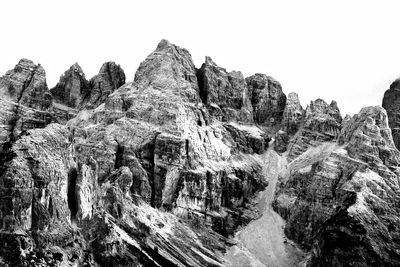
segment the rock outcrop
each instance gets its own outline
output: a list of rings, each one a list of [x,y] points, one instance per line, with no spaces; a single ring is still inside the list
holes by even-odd
[[[369,107],[363,109],[346,123],[341,132],[337,143],[326,143],[317,147],[311,147],[304,153],[291,162],[287,175],[282,176],[281,181],[274,204],[275,209],[288,221],[285,230],[288,237],[298,242],[307,248],[312,248],[312,255],[309,266],[397,266],[400,260],[399,245],[399,210],[397,202],[399,191],[399,160],[400,152],[395,148],[389,127],[385,110],[379,107]]]
[[[283,92],[280,83],[273,79],[273,78],[266,75],[257,73],[252,76],[246,78],[247,87],[250,95],[251,103],[253,107],[254,117],[254,121],[259,124],[265,126],[272,127],[279,126],[282,121],[286,102],[286,96]]]
[[[88,81],[85,77],[85,75],[81,67],[76,63],[69,68],[61,77],[57,85],[50,90],[56,103],[56,107],[60,109],[67,110],[70,108],[77,110],[88,109],[93,109],[104,103],[108,96],[115,90],[125,84],[125,76],[124,72],[120,66],[113,62],[105,62],[102,66],[98,74]]]
[[[282,128],[287,134],[291,136],[295,134],[299,130],[302,125],[305,118],[305,112],[303,108],[300,103],[299,98],[297,94],[292,92],[288,95],[285,107],[283,114],[282,124]]]
[[[205,62],[197,72],[197,77],[199,82],[201,99],[206,106],[212,118],[219,121],[234,121],[246,123],[253,123],[253,113],[249,95],[243,75],[237,71],[228,72],[224,69],[216,65],[210,57],[206,57]]]
[[[84,99],[89,96],[90,92],[89,82],[86,79],[81,67],[75,62],[60,78],[60,80],[55,87],[50,90],[56,103],[64,104],[65,106],[73,108],[78,108]]]
[[[400,105],[400,80],[396,80],[391,84],[389,89],[385,93],[382,102],[382,107],[386,109],[388,117],[389,125],[391,129],[394,142],[397,148],[400,149],[400,113],[399,109]]]
[[[125,83],[123,71],[113,63],[104,64],[99,74],[88,82],[77,63],[65,73],[55,88],[51,90],[55,100],[49,103],[55,121],[66,125],[54,123],[42,129],[31,129],[24,135],[16,137],[1,153],[0,178],[0,232],[1,238],[0,260],[12,265],[68,264],[114,266],[124,266],[130,263],[151,266],[221,266],[223,262],[221,256],[227,245],[225,236],[231,235],[238,226],[259,216],[251,201],[255,193],[264,188],[268,182],[262,174],[261,161],[254,153],[261,154],[266,150],[271,139],[262,129],[250,124],[253,120],[250,100],[245,97],[247,89],[243,76],[239,72],[226,73],[209,60],[204,68],[204,80],[211,83],[200,86],[197,77],[202,76],[197,71],[188,51],[163,40],[151,54],[140,65],[133,82]],[[224,116],[216,116],[210,109],[211,102],[218,106]],[[205,85],[210,95],[205,101],[201,96]],[[213,80],[227,83],[221,87],[215,86]],[[223,98],[225,88],[231,92],[228,98]]]
[[[84,100],[82,105],[87,109],[92,109],[97,107],[101,104],[104,103],[108,96],[113,92],[124,84],[125,84],[125,74],[121,67],[114,62],[105,62],[102,66],[98,74],[92,78],[89,82],[90,91],[90,95]]]
[[[20,135],[30,129],[44,127],[53,120],[50,112],[52,108],[52,97],[47,87],[44,68],[39,65],[35,65],[32,61],[23,58],[15,67],[0,78],[0,149],[6,142],[12,142],[17,139]]]
[[[196,69],[189,52],[163,39],[154,51],[140,64],[133,81],[126,83],[123,70],[113,62],[104,63],[98,75],[88,81],[77,63],[66,71],[54,89],[48,90],[43,68],[24,58],[0,79],[0,266],[225,266],[223,254],[237,228],[260,216],[255,200],[261,198],[260,208],[273,200],[273,207],[286,221],[285,232],[288,237],[302,246],[309,253],[308,266],[400,266],[400,211],[398,197],[400,193],[400,152],[395,148],[397,123],[397,83],[385,94],[384,105],[388,110],[389,117],[381,106],[364,108],[355,116],[342,118],[335,100],[329,105],[321,99],[314,100],[304,111],[295,92],[286,96],[278,82],[262,73],[244,79],[240,72],[229,72],[218,66],[208,57],[200,69]],[[272,175],[270,188],[256,199],[255,194],[265,188]],[[271,144],[278,153],[271,150],[264,154]],[[275,195],[274,190],[279,172],[280,176]],[[260,244],[269,244],[265,237]]]
[[[314,147],[326,142],[334,141],[338,139],[341,130],[342,118],[335,101],[333,101],[329,106],[323,99],[318,99],[311,102],[309,106],[306,109],[304,122],[297,133],[295,135],[290,142],[288,146],[288,159],[291,160],[305,152],[310,147]]]

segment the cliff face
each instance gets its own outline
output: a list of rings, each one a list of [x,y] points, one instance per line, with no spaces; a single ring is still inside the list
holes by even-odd
[[[382,102],[382,107],[386,109],[388,116],[389,125],[392,131],[393,139],[396,146],[399,150],[400,144],[400,128],[399,130],[400,118],[399,108],[400,102],[400,80],[396,80],[391,84],[389,89],[385,93]]]
[[[259,124],[268,126],[273,128],[280,125],[282,120],[286,102],[286,95],[282,92],[282,88],[279,82],[278,82],[271,77],[266,76],[265,74],[260,74],[258,73],[254,75],[247,78],[246,79],[247,84],[254,112],[254,120]]]
[[[88,82],[79,65],[75,64],[63,75],[56,87],[51,90],[49,106],[54,106],[52,112],[53,120],[64,124],[51,124],[42,129],[30,129],[25,135],[9,140],[7,149],[2,150],[0,185],[1,190],[1,231],[3,248],[0,252],[4,261],[10,264],[29,264],[34,265],[64,263],[94,264],[124,266],[130,262],[147,265],[217,266],[222,264],[221,253],[225,250],[227,239],[223,237],[233,233],[237,227],[258,215],[250,202],[252,196],[267,185],[267,178],[261,174],[261,162],[251,154],[266,151],[271,138],[262,130],[250,124],[253,120],[251,102],[245,97],[247,89],[244,78],[238,73],[227,73],[207,59],[203,75],[196,70],[188,51],[163,40],[151,54],[140,65],[133,82],[124,84],[125,77],[122,70],[113,63],[105,63],[98,74]],[[215,115],[211,107],[217,105],[223,116]],[[233,92],[229,99],[223,99],[226,88]],[[197,77],[203,76],[204,84],[200,86]],[[222,81],[226,86],[219,87],[216,81]],[[10,98],[10,103],[18,100]]]
[[[312,251],[310,266],[343,266],[350,263],[354,266],[397,266],[400,260],[399,247],[399,230],[397,226],[399,219],[399,209],[397,204],[397,197],[399,193],[399,151],[395,148],[388,125],[386,111],[379,107],[371,107],[363,109],[356,115],[344,124],[337,143],[325,144],[310,148],[304,153],[292,161],[288,168],[288,172],[281,179],[281,184],[276,196],[274,207],[287,221],[285,231],[288,236]]]
[[[140,64],[133,81],[125,83],[125,75],[121,67],[112,62],[104,63],[98,74],[88,81],[77,63],[67,70],[53,89],[48,89],[43,68],[24,58],[0,80],[0,266],[226,266],[223,254],[232,242],[229,238],[239,226],[244,226],[261,214],[255,206],[257,192],[264,190],[273,174],[273,186],[262,194],[286,221],[285,234],[309,252],[308,265],[313,266],[339,266],[350,264],[357,266],[399,266],[399,172],[400,152],[396,149],[389,126],[394,127],[396,119],[380,107],[365,108],[357,115],[343,119],[335,101],[329,104],[319,98],[303,109],[296,94],[285,95],[279,83],[269,76],[258,74],[246,78],[238,71],[228,72],[207,57],[200,69],[196,69],[189,52],[163,39],[154,51]],[[273,191],[279,172],[280,176],[275,196]],[[271,150],[265,153],[271,144],[279,154]]]
[[[32,61],[25,59],[21,59],[14,69],[7,72],[4,76],[0,77],[0,102],[0,148],[5,149],[4,145],[9,142],[15,141],[21,134],[32,128],[41,128],[47,125],[51,120],[52,97],[47,87],[44,69],[39,65],[35,65]]]

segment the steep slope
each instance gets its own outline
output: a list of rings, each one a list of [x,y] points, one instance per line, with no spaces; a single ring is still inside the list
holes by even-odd
[[[293,266],[301,264],[312,266],[400,266],[399,175],[400,152],[395,147],[390,126],[396,139],[397,112],[396,107],[397,82],[393,84],[383,99],[389,115],[380,107],[363,108],[356,116],[342,118],[335,100],[330,105],[321,99],[314,100],[304,111],[295,92],[286,96],[278,82],[265,74],[256,74],[245,79],[239,71],[228,72],[207,57],[200,69],[196,69],[188,50],[162,40],[140,65],[133,81],[125,83],[125,75],[120,66],[112,62],[104,63],[98,74],[88,81],[77,63],[66,71],[55,88],[48,90],[44,69],[25,58],[0,78],[0,266]],[[303,259],[304,253],[298,246],[308,253],[308,259]]]
[[[330,145],[323,144],[317,147],[311,147],[304,153],[291,162],[288,173],[283,176],[274,203],[274,207],[287,221],[285,232],[290,238],[301,244],[306,248],[313,248],[309,266],[397,266],[400,260],[399,247],[399,211],[397,204],[397,197],[399,193],[399,151],[395,148],[389,127],[385,110],[379,107],[368,107],[343,124],[338,143]]]
[[[44,69],[39,65],[35,65],[32,61],[25,59],[21,59],[14,69],[7,72],[4,76],[0,77],[0,148],[5,150],[4,145],[9,142],[14,142],[21,134],[30,129],[43,127],[50,123],[52,119],[51,113],[52,105],[52,97],[47,87]]]
[[[382,102],[382,107],[386,109],[388,116],[389,125],[392,131],[393,139],[395,144],[398,149],[400,148],[400,114],[399,110],[400,102],[400,80],[396,80],[391,84],[389,89],[385,93]]]
[[[227,245],[226,236],[232,234],[237,227],[258,215],[250,201],[254,194],[266,186],[267,182],[262,173],[262,163],[252,153],[264,153],[271,138],[262,130],[252,125],[244,125],[235,116],[222,120],[210,115],[201,98],[195,68],[188,51],[163,40],[151,54],[141,63],[133,81],[115,89],[124,82],[124,73],[113,64],[104,64],[99,75],[88,82],[77,64],[64,74],[52,93],[56,95],[54,116],[63,124],[73,109],[77,114],[64,125],[51,124],[43,129],[33,129],[15,139],[2,154],[0,179],[1,197],[1,241],[0,260],[12,265],[27,265],[32,266],[66,264],[113,266],[125,266],[130,263],[148,266],[219,266],[225,263],[221,256]],[[246,90],[244,79],[236,74],[230,78],[231,87]],[[210,90],[221,96],[221,88],[212,83],[207,85]],[[215,72],[212,77],[217,80],[224,80],[225,72]],[[68,116],[61,116],[66,109]]]
[[[287,164],[284,156],[279,156],[272,147],[267,152],[259,156],[264,163],[263,168],[263,174],[270,182],[268,187],[260,193],[257,199],[258,204],[257,206],[262,212],[262,216],[256,220],[253,221],[240,230],[236,235],[236,245],[231,247],[225,257],[231,266],[277,266],[284,267],[299,266],[304,256],[302,251],[292,242],[288,242],[283,231],[285,221],[273,210],[271,205],[273,200],[277,181],[280,173],[285,170]]]

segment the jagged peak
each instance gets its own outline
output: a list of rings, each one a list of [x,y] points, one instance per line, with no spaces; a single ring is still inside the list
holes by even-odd
[[[352,117],[351,115],[347,114],[346,114],[343,120],[346,121],[350,120]]]
[[[120,65],[113,61],[108,61],[104,63],[103,63],[100,69],[99,73],[104,72],[105,72],[110,69],[118,69],[122,71],[123,73],[123,70]]]
[[[206,56],[205,59],[205,64],[210,65],[215,65],[216,66],[217,65],[212,59],[210,56]]]
[[[23,59],[20,59],[17,65],[29,65],[36,66],[32,60],[25,58],[21,58]]]
[[[42,67],[40,63],[36,64],[31,60],[26,58],[21,58],[23,59],[20,59],[16,66],[15,65],[14,71],[18,71],[19,70],[24,69],[31,72],[33,71],[42,75],[45,75],[45,71],[43,67]],[[13,71],[12,69],[11,71]]]
[[[84,76],[84,73],[80,65],[76,62],[69,68],[69,71],[72,71],[77,73],[81,75],[82,76]]]
[[[262,73],[256,73],[250,76],[245,79],[247,84],[251,81],[256,84],[252,85],[254,86],[259,87],[264,87],[269,84],[273,84],[277,87],[283,88],[282,87],[279,81],[272,77]],[[259,84],[260,83],[262,84]],[[257,84],[259,85],[256,85]]]
[[[157,50],[162,50],[168,47],[175,46],[172,43],[165,39],[163,39],[158,43],[157,48]]]
[[[297,93],[295,92],[290,92],[288,95],[288,99],[293,100],[299,101],[299,97]]]

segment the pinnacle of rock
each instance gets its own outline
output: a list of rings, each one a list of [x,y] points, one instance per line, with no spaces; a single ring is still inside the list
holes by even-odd
[[[318,98],[303,109],[296,93],[285,94],[280,83],[268,75],[259,72],[245,79],[240,71],[228,71],[208,57],[198,70],[188,51],[164,39],[140,64],[133,81],[126,82],[125,73],[117,63],[110,61],[101,66],[98,74],[88,80],[78,62],[66,70],[55,87],[48,90],[44,68],[27,59],[21,59],[16,66],[0,78],[0,265],[13,266],[127,266],[215,266],[257,264],[269,266],[298,266],[306,255],[310,266],[400,266],[400,215],[397,200],[400,193],[400,153],[397,149],[397,127],[400,123],[397,99],[400,81],[395,81],[385,94],[382,107],[366,107],[354,116],[342,117],[336,100],[329,104]],[[225,255],[239,227],[242,232],[237,236],[237,244]]]

